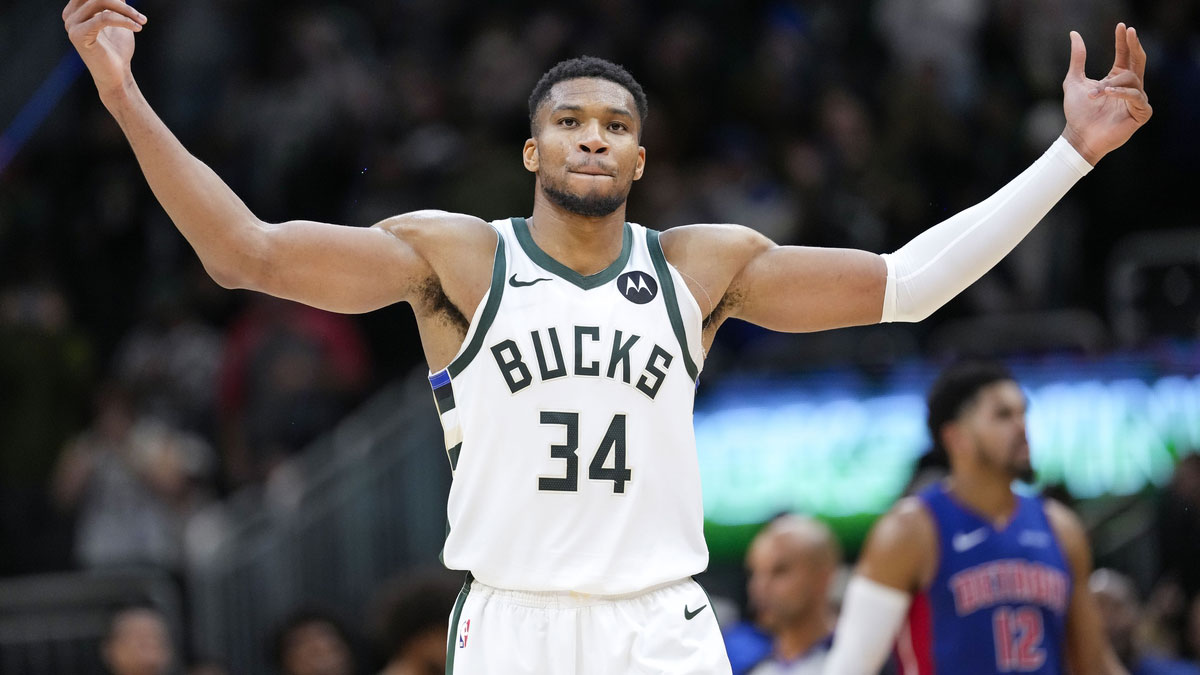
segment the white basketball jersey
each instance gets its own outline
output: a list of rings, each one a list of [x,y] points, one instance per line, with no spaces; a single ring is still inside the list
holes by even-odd
[[[666,262],[655,231],[626,222],[620,256],[607,269],[585,278],[538,249],[523,218],[492,222],[499,235],[490,289],[473,316],[462,347],[448,368],[429,376],[443,425],[453,476],[447,511],[449,530],[442,557],[447,568],[469,571],[485,585],[515,590],[576,592],[605,595],[627,594],[699,573],[707,567],[699,473],[693,430],[693,400],[702,355],[700,311],[679,273]]]

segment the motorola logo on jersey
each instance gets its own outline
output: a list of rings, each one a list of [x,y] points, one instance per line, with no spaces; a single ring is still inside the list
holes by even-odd
[[[658,292],[658,286],[656,280],[647,273],[639,271],[632,271],[620,275],[617,280],[618,289],[626,299],[636,304],[646,304],[655,298]]]

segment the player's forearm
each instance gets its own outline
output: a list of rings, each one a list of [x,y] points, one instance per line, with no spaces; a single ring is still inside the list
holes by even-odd
[[[1011,251],[1080,178],[1092,168],[1065,139],[1060,138],[1032,166],[990,197],[926,231],[894,253],[885,256],[889,270],[881,321],[920,321],[977,280]]]
[[[906,593],[856,573],[847,585],[831,651],[826,661],[824,675],[872,675],[881,669],[904,621],[912,598]]]
[[[102,102],[119,124],[135,154],[152,192],[176,226],[196,251],[208,271],[219,284],[230,287],[245,285],[242,280],[256,268],[264,237],[262,224],[235,193],[206,165],[188,152],[150,107],[135,84],[130,82],[124,89],[101,95]]]

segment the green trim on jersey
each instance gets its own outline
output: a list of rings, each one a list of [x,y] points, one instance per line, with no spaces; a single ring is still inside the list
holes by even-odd
[[[445,554],[445,546],[451,531],[451,524],[447,515],[446,528],[446,533],[443,542],[443,546],[439,552],[439,557],[438,555],[439,562],[445,565],[444,552]]]
[[[694,383],[697,379],[699,371],[691,356],[674,286],[673,279],[659,240],[659,232],[646,228],[647,247],[657,275],[664,301],[667,307],[670,323],[680,345],[686,370]]]
[[[447,369],[451,377],[457,377],[473,359],[481,347],[487,332],[496,316],[504,290],[504,276],[506,268],[506,259],[504,237],[497,231],[498,237],[489,292],[483,312],[470,342],[460,355],[449,365]]]
[[[454,608],[451,621],[447,644],[446,667],[445,671],[446,675],[452,675],[454,671],[454,660],[456,648],[455,644],[458,634],[458,624],[461,616],[461,612],[471,588],[473,577],[468,571],[464,585],[458,596]]]
[[[628,222],[624,223],[622,249],[617,259],[604,270],[585,277],[556,260],[540,249],[534,241],[524,218],[512,217],[511,221],[518,242],[527,255],[540,267],[585,290],[596,288],[616,278],[627,263],[632,249],[632,228]]]

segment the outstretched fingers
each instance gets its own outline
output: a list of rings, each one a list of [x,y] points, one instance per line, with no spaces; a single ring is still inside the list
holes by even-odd
[[[1067,75],[1067,80],[1080,80],[1085,79],[1086,50],[1083,39],[1079,33],[1075,31],[1070,31],[1071,51],[1070,63]]]
[[[1135,29],[1131,27],[1126,31],[1126,41],[1130,56],[1130,66],[1134,73],[1138,76],[1139,80],[1144,80],[1147,57],[1146,52],[1142,45]]]
[[[1130,69],[1130,49],[1127,38],[1127,28],[1125,23],[1118,23],[1115,29],[1115,53],[1113,66],[1113,70],[1122,69]]]

